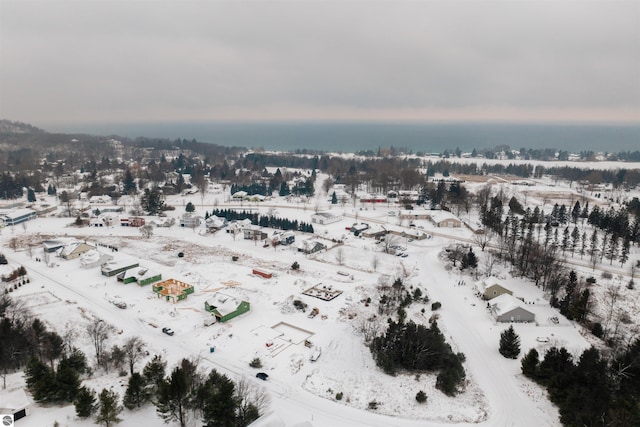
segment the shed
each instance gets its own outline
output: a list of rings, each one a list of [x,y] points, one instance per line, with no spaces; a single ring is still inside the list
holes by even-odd
[[[526,309],[523,302],[509,294],[504,294],[492,299],[490,304],[491,310],[497,322],[535,322],[535,314]]]
[[[212,313],[217,318],[218,322],[224,323],[240,315],[250,311],[250,303],[244,300],[238,300],[232,297],[217,292],[214,296],[205,302],[205,310]]]
[[[252,274],[256,275],[269,279],[273,277],[273,274],[264,270],[257,268],[253,268],[252,273]]]

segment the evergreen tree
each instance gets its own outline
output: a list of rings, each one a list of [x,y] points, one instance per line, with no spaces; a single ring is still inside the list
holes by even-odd
[[[576,224],[581,212],[580,202],[578,201],[576,201],[572,210],[571,215],[573,223]]]
[[[288,185],[285,181],[282,181],[280,185],[279,194],[279,196],[286,196],[290,194],[291,193],[290,189]]]
[[[73,369],[64,365],[60,365],[56,373],[55,378],[56,400],[66,402],[73,402],[80,387],[80,381],[78,373]]]
[[[520,353],[520,338],[515,332],[512,325],[510,327],[501,333],[499,352],[506,358],[516,359]]]
[[[185,208],[185,211],[189,213],[191,213],[195,211],[195,207],[193,203],[192,202],[188,202]]]
[[[74,404],[76,412],[76,415],[80,418],[88,418],[95,412],[96,395],[94,391],[84,386],[82,386],[78,391],[74,400]]]
[[[333,191],[332,196],[331,203],[333,204],[337,204],[338,202],[337,196],[335,191]]]
[[[143,375],[145,382],[147,391],[152,397],[156,394],[158,389],[160,385],[164,380],[165,373],[166,367],[166,361],[164,361],[160,355],[154,355],[151,361],[148,362],[143,369]]]
[[[25,371],[25,379],[28,390],[32,393],[34,400],[38,402],[46,402],[55,400],[56,388],[54,371],[49,367],[36,358],[31,358],[27,364]]]
[[[32,188],[28,188],[27,191],[27,199],[29,203],[31,203],[36,202],[36,198],[34,190]]]
[[[110,427],[115,424],[120,422],[122,420],[117,416],[123,411],[123,407],[119,405],[119,396],[115,391],[111,390],[103,389],[98,397],[98,406],[95,420],[97,424],[103,424],[107,427]]]
[[[630,240],[628,236],[625,236],[620,254],[619,260],[622,268],[629,258],[630,244]]]
[[[232,427],[236,425],[236,415],[239,402],[234,393],[235,385],[230,379],[214,370],[212,370],[207,378],[200,388],[199,393],[202,397],[203,403],[203,420],[206,427]]]
[[[139,408],[148,401],[149,397],[148,392],[145,388],[145,383],[144,379],[140,373],[134,372],[129,379],[128,386],[123,401],[124,406],[129,409]]]
[[[536,374],[539,362],[539,355],[536,349],[532,348],[523,358],[521,362],[521,369],[523,374],[527,377],[532,379],[536,379]]]
[[[150,190],[147,188],[141,198],[141,207],[151,215],[156,215],[162,211],[165,203],[162,199],[162,195],[156,190]]]
[[[130,170],[126,170],[125,176],[123,184],[123,193],[128,195],[132,195],[137,193],[137,187],[131,172]]]
[[[162,381],[159,386],[157,394],[156,404],[157,412],[165,422],[177,421],[181,427],[185,427],[187,422],[187,412],[189,408],[190,397],[188,379],[186,371],[180,367],[176,367],[168,378]]]

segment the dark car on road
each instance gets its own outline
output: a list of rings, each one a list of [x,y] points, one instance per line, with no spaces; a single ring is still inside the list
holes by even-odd
[[[256,377],[264,381],[266,381],[269,375],[263,372],[260,372],[256,374]]]

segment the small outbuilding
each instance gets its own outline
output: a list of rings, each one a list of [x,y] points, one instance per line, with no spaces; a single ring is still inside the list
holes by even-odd
[[[252,270],[252,274],[255,275],[259,276],[263,278],[269,279],[273,277],[273,274],[270,272],[257,268],[253,268]]]
[[[31,402],[24,389],[20,388],[12,391],[0,390],[0,414],[12,416],[14,422],[26,417],[29,413]],[[2,424],[11,426],[14,424]]]

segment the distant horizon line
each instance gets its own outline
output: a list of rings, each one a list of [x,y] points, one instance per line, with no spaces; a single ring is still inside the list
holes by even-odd
[[[631,127],[640,126],[640,119],[636,121],[623,120],[617,121],[613,120],[527,120],[469,119],[465,120],[459,119],[426,119],[422,120],[414,119],[342,119],[333,118],[329,119],[231,119],[145,120],[132,121],[126,120],[121,121],[53,122],[44,121],[40,123],[28,122],[23,122],[47,131],[47,127],[55,128],[58,133],[62,128],[85,127],[133,126],[139,125],[156,126],[167,124],[179,124],[184,125],[195,124],[228,124],[249,125],[253,124],[266,125],[272,124],[279,125],[345,124],[372,125],[380,124],[387,125],[490,125],[539,126],[610,126]]]

